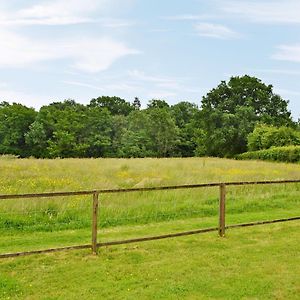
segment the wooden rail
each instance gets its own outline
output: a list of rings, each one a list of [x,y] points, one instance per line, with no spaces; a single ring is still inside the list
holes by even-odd
[[[252,181],[240,182],[208,183],[188,185],[167,186],[143,188],[121,189],[110,189],[94,190],[71,192],[53,192],[47,193],[25,194],[0,195],[0,200],[27,198],[39,198],[58,197],[80,195],[93,195],[92,216],[92,240],[91,244],[69,246],[39,250],[20,252],[0,254],[0,258],[5,258],[52,252],[81,249],[92,249],[92,252],[95,256],[99,247],[141,242],[168,238],[218,231],[220,237],[225,237],[225,229],[244,227],[267,224],[290,221],[300,220],[300,216],[298,217],[287,218],[239,224],[227,225],[225,224],[226,186],[257,185],[279,184],[296,183],[300,183],[300,180],[274,180],[272,181]],[[220,190],[219,205],[219,223],[218,227],[208,228],[162,235],[137,238],[125,240],[113,241],[98,243],[97,238],[98,211],[100,194],[134,192],[143,192],[165,190],[188,189],[208,187],[216,187],[218,186]]]
[[[165,186],[158,187],[140,188],[118,189],[107,189],[91,190],[72,192],[54,192],[44,193],[24,194],[20,194],[0,195],[0,200],[9,199],[27,198],[62,197],[66,196],[87,195],[91,195],[95,193],[101,194],[114,193],[139,192],[143,192],[165,190],[188,189],[210,187],[214,187],[219,186],[224,183],[227,186],[252,185],[260,185],[277,184],[296,183],[300,183],[300,179],[298,180],[285,180],[263,181],[253,181],[237,182],[211,183],[207,183],[187,185]]]

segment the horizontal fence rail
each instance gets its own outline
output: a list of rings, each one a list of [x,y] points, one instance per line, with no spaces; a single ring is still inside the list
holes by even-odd
[[[35,198],[63,197],[68,196],[89,195],[93,195],[92,204],[92,240],[91,244],[69,246],[39,250],[0,254],[0,258],[5,258],[29,255],[62,251],[66,250],[91,249],[93,254],[96,255],[98,248],[115,245],[125,244],[155,240],[191,235],[215,231],[218,231],[220,237],[224,237],[226,229],[252,226],[282,222],[300,220],[300,216],[296,217],[286,218],[264,221],[260,221],[240,224],[226,225],[225,222],[226,186],[259,185],[279,184],[300,183],[300,179],[298,180],[283,180],[261,181],[228,182],[194,184],[188,185],[165,186],[142,188],[116,189],[103,189],[69,192],[57,192],[22,194],[0,195],[0,200]],[[99,195],[102,194],[118,193],[139,192],[159,191],[164,190],[190,189],[199,188],[204,188],[206,187],[219,187],[220,192],[219,201],[219,223],[218,227],[214,227],[181,232],[152,236],[115,241],[103,242],[98,243],[97,238],[98,210],[99,206]]]
[[[219,186],[223,184],[227,186],[254,185],[282,184],[291,183],[300,183],[300,179],[298,180],[285,180],[263,181],[255,181],[235,182],[213,183],[207,183],[187,185],[165,186],[156,187],[140,188],[118,189],[108,189],[92,190],[72,192],[58,192],[40,193],[18,194],[0,195],[0,200],[8,199],[29,198],[42,198],[71,196],[82,195],[91,195],[96,193],[101,194],[117,193],[136,192],[144,192],[153,191],[168,190],[185,189],[189,189],[209,187],[215,187]]]

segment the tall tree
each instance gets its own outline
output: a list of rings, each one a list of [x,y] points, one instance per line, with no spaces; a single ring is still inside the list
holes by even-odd
[[[0,154],[9,154],[18,155],[24,157],[30,155],[30,149],[25,143],[25,133],[29,130],[30,125],[34,122],[37,112],[32,108],[28,108],[25,106],[20,104],[14,103],[10,105],[8,102],[2,102],[0,105]]]
[[[84,143],[88,145],[86,152],[86,156],[91,157],[103,157],[116,156],[112,150],[112,138],[113,124],[114,120],[113,117],[107,108],[102,108],[97,106],[95,107],[88,107],[87,112],[85,123],[84,132]]]
[[[110,157],[123,157],[123,154],[121,150],[122,145],[122,141],[123,135],[126,130],[128,124],[127,119],[128,118],[123,115],[114,115],[112,118],[111,140]]]
[[[179,129],[179,140],[177,144],[176,151],[176,156],[189,157],[194,156],[196,147],[196,141],[197,135],[198,123],[196,119],[199,112],[198,108],[195,104],[187,102],[180,102],[170,107],[172,116],[174,117],[176,125]]]
[[[31,127],[26,137],[26,142],[32,147],[35,154],[39,154],[43,157],[84,157],[88,146],[85,142],[85,138],[86,134],[85,130],[86,126],[85,123],[87,119],[87,110],[86,106],[77,103],[73,100],[66,100],[63,102],[55,102],[41,108],[36,118],[35,122]],[[43,145],[44,152],[41,152],[40,146]]]
[[[147,106],[148,109],[153,108],[169,108],[169,104],[164,100],[157,99],[153,99],[151,100],[150,100]]]
[[[135,109],[130,103],[123,99],[118,97],[102,96],[101,97],[95,98],[91,100],[89,105],[90,107],[94,107],[98,106],[99,107],[108,109],[109,112],[113,115],[123,115],[127,116],[129,113]]]
[[[140,110],[141,106],[141,103],[138,97],[135,97],[134,102],[133,100],[132,106],[133,106],[135,110]]]
[[[151,108],[147,110],[149,119],[149,123],[147,133],[151,140],[153,153],[159,157],[165,157],[172,156],[176,153],[174,151],[178,142],[179,142],[178,135],[178,128],[175,123],[175,121],[170,112],[167,108]]]
[[[135,111],[131,112],[127,119],[127,126],[122,135],[120,148],[119,149],[119,155],[123,157],[141,157],[154,156],[155,154],[152,149],[152,143],[148,132],[150,128],[149,120],[149,116],[145,110],[141,111]]]
[[[253,131],[254,127],[257,122],[262,122],[279,126],[284,125],[292,124],[291,115],[287,108],[288,102],[273,92],[273,85],[266,85],[259,79],[246,75],[241,77],[233,77],[227,82],[223,81],[215,88],[208,93],[202,100],[202,115],[205,133],[205,137],[203,141],[207,150],[207,155],[222,156],[231,156],[246,151],[247,147],[247,137],[249,133]]]
[[[30,126],[28,131],[26,132],[25,137],[26,146],[30,148],[30,155],[39,158],[44,158],[49,156],[48,145],[48,138],[44,127],[43,122],[42,122],[35,120]]]

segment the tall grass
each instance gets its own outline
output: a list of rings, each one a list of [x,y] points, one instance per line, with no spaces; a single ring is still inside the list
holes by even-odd
[[[26,159],[0,159],[0,194],[33,193],[55,191],[72,191],[92,189],[143,187],[153,186],[231,181],[281,179],[300,179],[300,164],[284,164],[248,161],[240,161],[212,158],[173,158],[171,159],[64,159],[48,160]],[[171,220],[217,216],[218,212],[218,188],[203,188],[202,189],[167,191],[160,191],[105,195],[100,195],[100,214],[99,223],[100,227],[108,227],[129,224],[143,224]],[[0,229],[10,230],[43,231],[49,231],[64,229],[87,228],[91,223],[91,196],[76,196],[72,197],[41,199],[0,200]],[[288,215],[296,215],[300,213],[299,183],[287,185],[257,186],[228,187],[227,200],[227,213],[230,215],[248,213],[257,213],[281,210]]]

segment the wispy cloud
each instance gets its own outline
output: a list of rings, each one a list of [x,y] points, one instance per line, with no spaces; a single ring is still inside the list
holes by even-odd
[[[120,82],[113,84],[109,84],[105,86],[105,89],[108,89],[113,91],[136,92],[140,90],[142,88],[139,85],[131,83],[121,82]]]
[[[67,44],[66,54],[70,57],[75,57],[73,65],[76,68],[83,71],[92,72],[97,72],[102,71],[106,69],[112,65],[116,60],[128,55],[141,53],[137,50],[129,48],[124,44],[120,42],[115,41],[109,38],[84,38],[80,40],[70,41]],[[72,49],[77,48],[76,51]]]
[[[287,89],[274,88],[275,93],[288,97],[289,96],[300,96],[300,91],[289,90]]]
[[[90,0],[83,1],[77,0],[56,0],[52,1],[42,1],[38,4],[14,11],[7,11],[3,12],[0,16],[0,23],[3,25],[57,25],[76,24],[80,23],[91,22],[92,20],[90,16],[92,12],[101,6],[105,5],[106,0],[98,0],[100,1]]]
[[[4,101],[20,103],[24,105],[33,106],[33,102],[35,108],[38,108],[43,105],[47,103],[51,97],[51,95],[46,96],[44,95],[29,94],[28,92],[22,91],[16,88],[13,88],[8,84],[4,82],[0,83],[0,102]]]
[[[253,22],[266,23],[300,23],[300,1],[296,0],[290,0],[282,1],[278,0],[250,1],[244,1],[232,0],[230,1],[218,1],[219,7],[225,12],[233,15],[244,20],[248,20]]]
[[[3,89],[7,88],[8,86],[9,85],[5,82],[0,82],[0,90]]]
[[[66,59],[70,61],[72,67],[84,72],[97,72],[102,71],[108,68],[118,59],[125,56],[140,53],[137,50],[129,48],[125,44],[106,37],[84,37],[44,40],[38,40],[22,36],[14,32],[1,30],[0,33],[0,67],[23,67],[42,62],[55,60]]]
[[[178,90],[181,89],[181,85],[177,82],[173,81],[175,82],[165,82],[157,83],[157,86],[161,88],[168,89]]]
[[[171,97],[175,97],[177,94],[175,92],[171,91],[161,90],[156,90],[158,91],[153,91],[149,93],[148,92],[147,98],[152,99],[165,99]]]
[[[100,23],[103,27],[112,28],[117,28],[128,27],[136,25],[136,22],[131,20],[114,19],[110,18],[104,18],[100,20],[97,20],[97,23]]]
[[[149,75],[144,72],[137,70],[132,70],[128,72],[128,75],[133,79],[150,82],[158,83],[162,84],[163,83],[167,84],[177,83],[177,80],[173,78],[165,77],[161,76],[157,76]]]
[[[273,59],[280,60],[296,62],[300,62],[300,44],[296,44],[294,45],[282,45],[277,47],[277,52],[273,55],[272,56]]]
[[[140,88],[139,86],[129,83],[123,82],[119,82],[115,84],[109,84],[105,83],[97,84],[95,83],[93,84],[80,81],[65,80],[63,83],[70,85],[87,88],[87,89],[91,89],[101,91],[101,92],[106,94],[115,91],[120,91],[131,92],[139,90]]]
[[[218,17],[216,15],[204,14],[200,15],[190,14],[181,14],[183,15],[165,16],[160,18],[164,20],[177,21],[188,21],[203,20],[214,19]]]
[[[104,27],[109,28],[121,28],[128,27],[132,26],[136,24],[135,22],[126,20],[109,18],[97,18],[71,17],[57,17],[41,19],[17,19],[13,17],[9,18],[4,18],[0,16],[0,25],[7,26],[21,26],[44,25],[52,26],[65,25],[73,25],[87,23],[96,23]]]
[[[120,0],[84,0],[86,1],[78,0],[55,0],[53,1],[42,1],[38,4],[21,9],[12,11],[2,9],[0,13],[0,24],[6,26],[46,25],[71,25],[85,23],[100,23],[105,27],[110,27],[114,28],[119,27],[131,26],[133,22],[125,20],[110,18],[105,18],[105,14],[114,2],[115,3]]]
[[[196,31],[199,36],[220,39],[234,39],[240,37],[240,35],[236,32],[230,29],[229,27],[222,25],[210,23],[200,23],[196,25],[195,26]]]
[[[67,81],[63,81],[63,83],[70,85],[76,86],[83,87],[96,90],[103,91],[105,90],[103,88],[96,85],[91,84],[83,82],[75,81],[71,81],[65,80]]]
[[[129,77],[136,82],[142,82],[147,83],[152,86],[149,89],[154,91],[150,93],[149,92],[148,97],[153,98],[160,96],[161,97],[175,96],[179,93],[184,93],[182,92],[200,94],[201,90],[199,88],[191,87],[187,82],[192,78],[180,77],[175,77],[177,78],[171,77],[150,75],[138,70],[132,70],[128,72]]]
[[[37,62],[44,61],[52,59],[57,59],[62,56],[57,49],[58,48],[51,47],[51,43],[36,41],[29,39],[11,31],[1,30],[0,33],[0,67],[20,67],[32,64]]]
[[[287,75],[296,76],[300,76],[300,69],[299,71],[295,70],[281,69],[257,69],[252,71],[255,71],[253,72],[264,73],[270,74]]]
[[[162,33],[169,32],[172,30],[168,29],[160,28],[162,29],[158,28],[156,29],[150,29],[149,32],[156,33]]]

